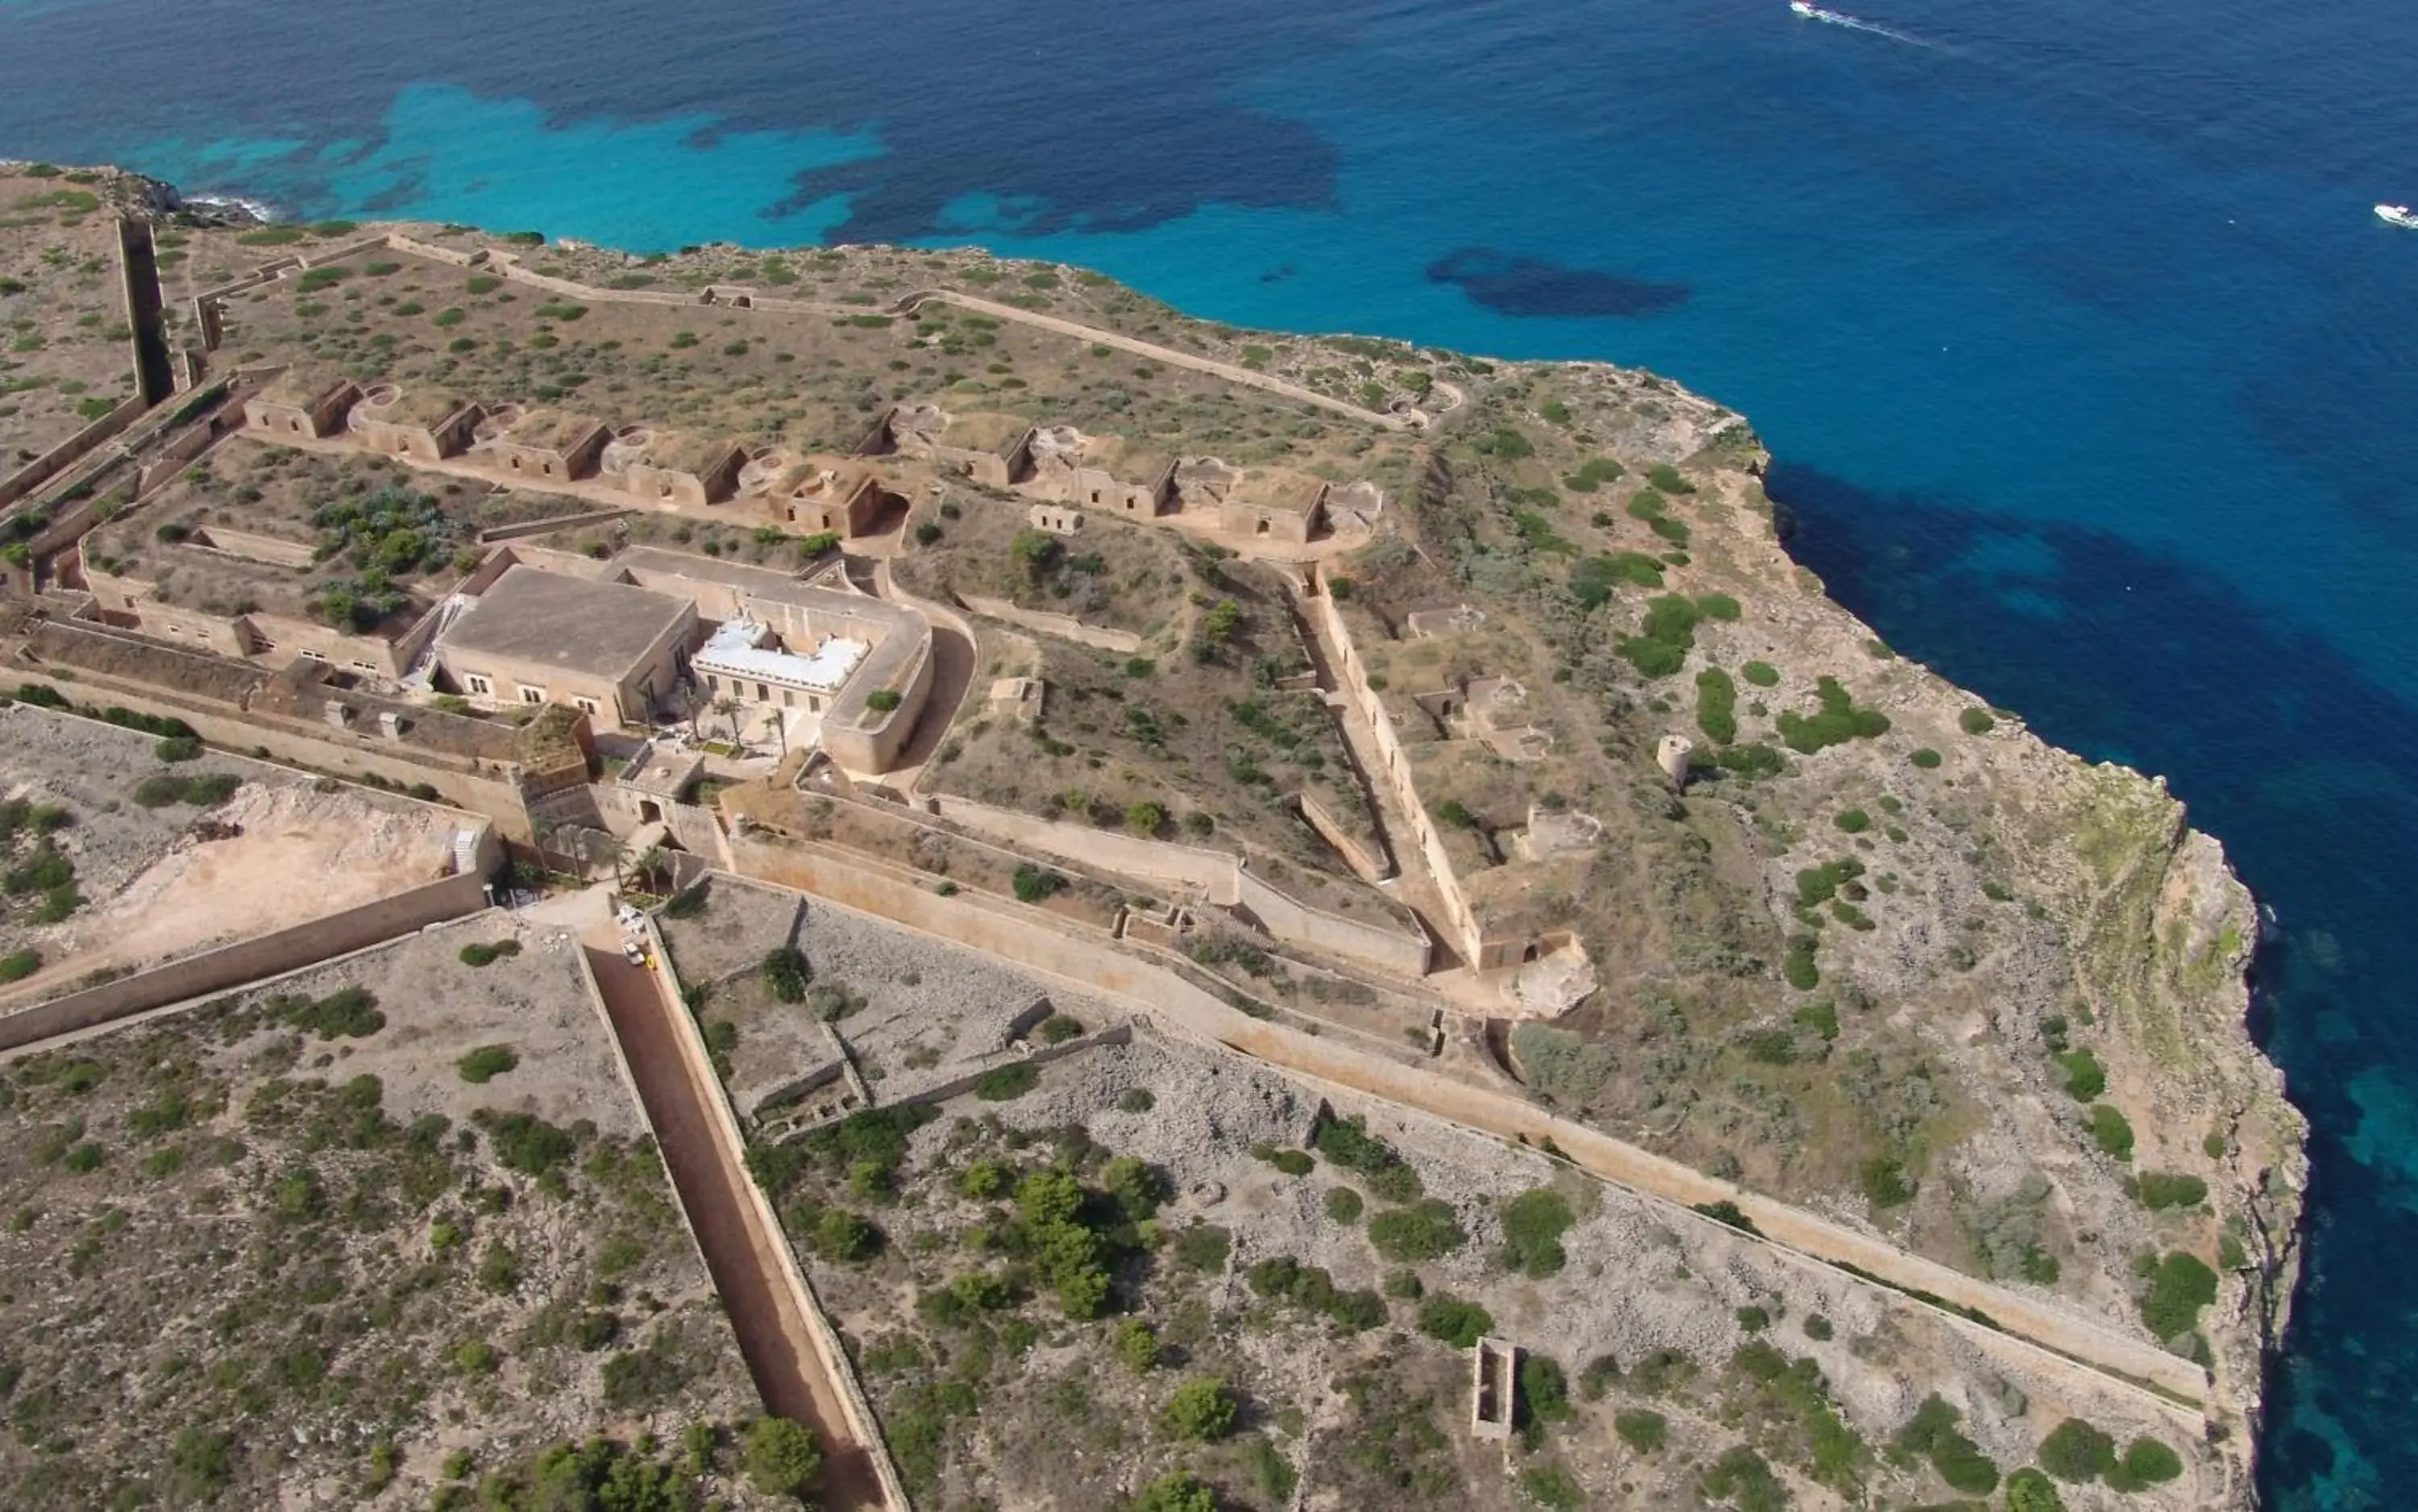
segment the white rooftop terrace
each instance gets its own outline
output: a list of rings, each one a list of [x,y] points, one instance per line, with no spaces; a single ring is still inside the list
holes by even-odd
[[[696,669],[828,693],[841,688],[872,649],[866,642],[840,637],[827,639],[810,654],[801,655],[779,648],[772,627],[754,620],[733,619],[718,625],[691,661]]]

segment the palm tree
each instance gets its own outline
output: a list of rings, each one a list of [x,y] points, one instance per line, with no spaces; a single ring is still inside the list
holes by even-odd
[[[742,706],[737,698],[726,696],[715,701],[713,705],[713,710],[728,719],[731,743],[735,748],[740,742],[740,725],[738,717]]]

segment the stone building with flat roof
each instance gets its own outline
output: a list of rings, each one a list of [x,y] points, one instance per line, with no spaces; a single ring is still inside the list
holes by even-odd
[[[1231,535],[1265,538],[1292,544],[1307,544],[1324,524],[1324,503],[1330,484],[1315,476],[1284,467],[1257,467],[1249,469],[1228,492],[1219,507],[1220,528]]]
[[[490,413],[479,427],[473,457],[489,469],[535,483],[579,481],[592,474],[612,434],[604,422],[595,417],[543,405],[523,409],[507,405]]]
[[[1007,488],[1022,481],[1032,468],[1034,426],[1021,417],[995,412],[951,413],[934,405],[897,406],[890,411],[886,429],[888,449],[929,460],[936,466],[993,488]]]
[[[346,426],[361,445],[370,451],[424,463],[441,462],[463,454],[471,445],[483,410],[477,403],[429,389],[406,389],[389,383],[373,385],[349,410]]]
[[[332,369],[314,364],[299,364],[290,367],[258,393],[243,403],[246,427],[274,437],[326,438],[342,429],[348,410],[362,397],[358,384]]]
[[[622,489],[633,500],[675,508],[701,508],[724,502],[734,495],[746,456],[734,441],[681,432],[631,426],[615,437],[605,463],[607,471],[620,473]]]
[[[817,454],[787,467],[770,483],[765,499],[768,513],[775,523],[790,525],[806,534],[832,533],[852,538],[869,534],[880,517],[883,496],[878,473],[863,463],[834,456]]]
[[[697,637],[697,610],[694,601],[619,582],[592,580],[520,564],[511,567],[447,630],[437,645],[441,682],[474,703],[498,708],[558,704],[581,710],[600,730],[644,725],[668,701],[687,671],[689,649]]]

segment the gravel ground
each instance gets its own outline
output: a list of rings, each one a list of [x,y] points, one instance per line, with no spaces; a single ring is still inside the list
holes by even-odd
[[[509,911],[490,910],[275,982],[267,991],[318,998],[353,985],[370,988],[388,1020],[385,1031],[365,1040],[337,1040],[307,1062],[333,1079],[373,1073],[387,1086],[386,1108],[401,1121],[436,1112],[461,1124],[476,1108],[531,1113],[561,1125],[588,1118],[606,1136],[633,1138],[649,1131],[616,1063],[607,1027],[589,997],[571,934],[543,928],[518,929]],[[506,1045],[520,1060],[516,1067],[480,1085],[463,1080],[456,1065],[468,1051],[486,1045]],[[464,945],[517,939],[522,953],[474,969],[458,958]]]

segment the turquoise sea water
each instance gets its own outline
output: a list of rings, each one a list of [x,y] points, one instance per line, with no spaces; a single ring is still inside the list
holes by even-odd
[[[240,14],[122,0],[0,0],[0,152],[127,164],[310,215],[387,212],[543,230],[650,251],[712,239],[968,241],[1096,267],[1197,314],[1250,325],[1370,331],[1509,357],[1594,357],[1653,367],[1750,414],[1777,456],[1772,490],[1799,521],[1797,550],[1895,645],[2030,719],[2052,741],[2165,773],[2278,918],[2261,964],[2260,1031],[2317,1127],[2311,1271],[2262,1448],[2278,1505],[2399,1506],[2418,1463],[2418,1095],[2406,935],[2418,874],[2418,237],[2377,222],[2370,203],[2418,196],[2418,25],[2392,0],[2315,0],[2304,6],[1875,1],[1851,8],[1883,32],[1796,20],[1778,0],[1571,6],[1434,0],[1335,4],[709,0],[687,8],[540,0],[391,7],[253,0]]]

